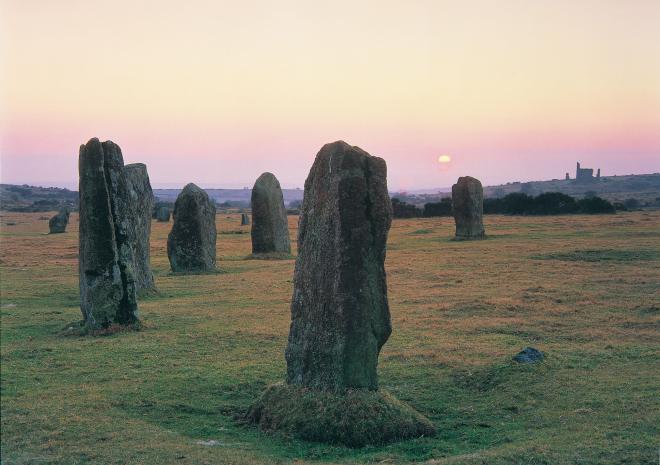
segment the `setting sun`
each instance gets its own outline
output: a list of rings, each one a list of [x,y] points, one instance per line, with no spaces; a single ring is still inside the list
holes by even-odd
[[[438,157],[438,162],[442,164],[446,164],[451,162],[451,157],[447,155],[442,155]]]

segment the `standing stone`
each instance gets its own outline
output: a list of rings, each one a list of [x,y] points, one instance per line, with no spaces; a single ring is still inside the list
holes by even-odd
[[[251,193],[252,223],[251,235],[252,241],[252,250],[253,254],[264,253],[279,253],[290,254],[291,250],[288,227],[287,215],[279,182],[273,174],[265,172],[256,181]]]
[[[379,352],[391,333],[391,327],[384,265],[388,232],[391,224],[392,209],[387,187],[385,161],[340,141],[325,145],[317,155],[306,182],[298,235],[298,256],[296,261],[291,312],[292,319],[286,353],[288,383],[322,390],[343,391],[348,388],[366,388],[374,391],[378,388],[377,367]]]
[[[128,228],[131,244],[134,252],[136,285],[138,290],[148,290],[155,289],[154,280],[150,265],[150,241],[152,212],[154,207],[154,197],[150,183],[146,165],[139,163],[126,165],[124,169],[127,182],[129,199],[132,210],[130,217],[132,221]]]
[[[175,203],[173,216],[174,222],[172,229],[168,237],[168,256],[173,272],[200,271],[211,271],[215,269],[216,261],[216,226],[215,222],[216,210],[215,206],[205,191],[194,184],[190,182],[179,195]]]
[[[250,220],[248,214],[246,213],[242,213],[241,218],[241,225],[248,225],[250,224]]]
[[[483,224],[483,189],[480,180],[467,176],[459,178],[457,183],[452,186],[452,204],[456,227],[456,240],[485,239],[485,232]]]
[[[69,218],[69,212],[68,208],[63,208],[55,215],[49,219],[49,233],[52,234],[60,233],[64,233],[68,224]]]
[[[166,206],[159,206],[156,210],[156,214],[155,216],[158,222],[168,222],[170,221],[171,211],[170,213],[170,208]]]
[[[132,324],[138,322],[138,308],[136,296],[133,249],[129,233],[131,208],[121,149],[111,141],[102,142],[94,138],[80,147],[79,160],[79,208],[80,214],[79,245],[79,262],[81,309],[86,327],[90,329],[106,328],[113,324]]]
[[[289,338],[285,354],[287,365],[287,382],[270,385],[246,412],[245,419],[266,431],[277,430],[300,439],[356,447],[379,444],[435,434],[435,427],[428,419],[384,390],[378,390],[377,368],[379,352],[391,333],[385,270],[386,241],[392,218],[392,207],[387,189],[385,161],[340,141],[324,146],[318,154],[306,181],[298,234],[298,255],[295,267]]]

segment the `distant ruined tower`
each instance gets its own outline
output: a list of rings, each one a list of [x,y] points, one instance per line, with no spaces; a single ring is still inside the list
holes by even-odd
[[[570,180],[570,177],[568,171],[565,175],[565,180]]]
[[[594,170],[591,168],[581,168],[580,164],[581,163],[577,162],[576,172],[576,176],[575,178],[576,182],[590,182],[600,178],[600,169],[598,169],[597,175],[595,179],[593,174]]]

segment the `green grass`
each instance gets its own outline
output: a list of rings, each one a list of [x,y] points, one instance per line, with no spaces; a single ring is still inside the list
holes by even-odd
[[[534,218],[486,216],[487,241],[452,242],[453,223],[443,218],[393,221],[386,264],[393,333],[380,355],[379,374],[381,387],[431,420],[437,435],[358,449],[305,441],[282,434],[268,434],[238,420],[270,385],[283,380],[294,260],[243,260],[250,252],[249,236],[229,234],[218,237],[218,266],[222,274],[170,275],[165,245],[171,223],[153,223],[152,260],[158,292],[140,299],[142,329],[96,337],[63,334],[63,328],[79,319],[76,258],[77,226],[74,214],[67,234],[49,236],[40,234],[48,226],[36,219],[43,214],[8,214],[18,225],[4,230],[0,250],[0,371],[2,464],[270,464],[308,463],[549,464],[656,464],[660,421],[660,301],[658,297],[660,273],[659,213],[633,213],[617,215]],[[575,251],[651,251],[643,261],[626,254],[594,261],[531,258]],[[510,358],[530,344],[546,353],[543,363],[519,366]],[[239,216],[218,218],[218,231],[234,229]],[[295,238],[296,220],[290,217],[291,238]],[[433,234],[412,234],[427,229]]]

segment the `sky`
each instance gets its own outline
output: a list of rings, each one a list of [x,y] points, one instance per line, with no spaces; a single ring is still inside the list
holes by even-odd
[[[146,162],[153,187],[178,187],[192,181],[204,187],[249,187],[263,171],[273,172],[284,187],[302,187],[317,152],[326,143],[342,139],[387,160],[389,190],[409,190],[451,186],[462,174],[477,177],[485,184],[563,178],[580,161],[583,167],[601,168],[603,175],[660,172],[660,0],[401,0],[397,1],[239,0],[234,1],[178,0],[0,0],[0,181],[7,183],[76,187],[78,147],[94,136],[120,144],[126,163]]]

